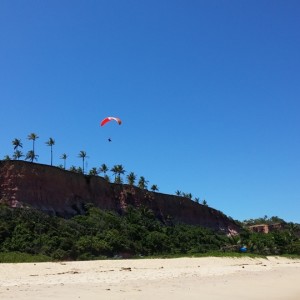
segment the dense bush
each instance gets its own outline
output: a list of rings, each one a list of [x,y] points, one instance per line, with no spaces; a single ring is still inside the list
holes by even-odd
[[[300,254],[300,245],[299,238],[290,230],[265,234],[251,233],[246,230],[237,237],[229,237],[198,226],[193,226],[180,224],[176,225],[164,225],[155,218],[151,210],[144,208],[138,209],[128,208],[127,212],[121,216],[111,211],[103,211],[89,205],[85,215],[79,215],[69,219],[65,219],[48,215],[34,209],[16,208],[12,209],[5,206],[0,206],[0,253],[21,253],[29,255],[58,260],[78,260],[125,256],[174,255],[193,255],[215,251],[220,252],[230,250],[238,251],[240,245],[246,244],[250,252],[261,254],[281,254],[285,253]]]

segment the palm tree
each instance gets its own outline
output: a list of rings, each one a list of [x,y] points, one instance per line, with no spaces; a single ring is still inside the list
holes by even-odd
[[[89,172],[89,175],[95,176],[99,175],[98,174],[97,168],[93,167]]]
[[[63,153],[60,158],[64,160],[64,169],[66,169],[66,164],[67,154]]]
[[[18,150],[18,147],[22,147],[21,148],[23,147],[22,143],[20,139],[15,138],[12,142],[13,146],[14,146],[14,150]]]
[[[135,182],[136,178],[136,174],[135,176],[134,172],[130,172],[127,176],[126,179],[127,177],[127,181],[129,185],[133,186]]]
[[[193,194],[190,193],[186,194],[186,196],[187,197],[191,200],[193,196],[191,195]]]
[[[77,167],[73,165],[69,168],[69,171],[76,173],[83,174],[83,171],[81,167]]]
[[[158,186],[155,184],[154,183],[151,187],[151,190],[154,192],[158,191]]]
[[[174,193],[178,196],[182,196],[182,192],[178,190]]]
[[[55,143],[55,140],[54,139],[50,137],[48,141],[46,142],[47,146],[50,146],[51,148],[51,165],[52,167],[52,162],[53,156],[52,147]]]
[[[204,206],[208,206],[207,202],[204,198],[202,203]]]
[[[189,199],[192,199],[192,194],[190,193],[182,193],[182,196]]]
[[[109,169],[106,164],[103,163],[100,167],[98,172],[101,173],[102,173],[105,175],[103,176],[106,181],[110,182],[110,179],[108,175],[106,174],[109,170]]]
[[[118,170],[117,165],[114,165],[113,168],[112,167],[110,171],[114,174],[113,175],[115,176],[115,180],[116,182],[116,177],[118,173]]]
[[[33,133],[32,133],[30,134],[29,134],[27,138],[29,139],[27,140],[32,140],[33,142],[33,149],[32,150],[34,154],[35,151],[35,147],[34,149],[35,144],[35,140],[38,138],[39,138],[37,134]]]
[[[33,150],[30,150],[26,155],[25,160],[31,160],[29,161],[33,162],[33,160],[37,160],[38,155],[35,154]]]
[[[86,152],[81,150],[78,156],[80,158],[82,158],[83,163],[82,172],[84,175],[84,164],[85,158],[87,158],[88,157],[86,153]]]
[[[76,166],[72,165],[69,169],[69,171],[73,172],[77,172],[77,170]]]
[[[138,182],[138,187],[141,189],[147,189],[147,187],[148,181],[142,176],[141,176]]]
[[[119,178],[122,173],[122,175],[126,172],[124,168],[121,164],[120,164],[118,165],[117,166],[117,171]]]
[[[22,157],[23,156],[24,156],[22,152],[20,150],[16,150],[13,155],[13,158],[17,160],[20,160],[18,159]]]
[[[113,173],[115,177],[115,183],[121,183],[122,181],[120,176],[125,173],[124,167],[120,164],[119,165],[115,165],[111,170]]]
[[[105,174],[104,175],[104,176],[107,174],[105,173],[109,171],[109,169],[106,164],[103,163],[100,167],[98,172],[101,173]]]
[[[83,169],[80,167],[79,166],[76,170],[76,173],[83,174],[84,174]]]

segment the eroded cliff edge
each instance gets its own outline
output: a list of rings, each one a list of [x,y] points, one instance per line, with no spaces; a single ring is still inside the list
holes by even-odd
[[[12,207],[32,207],[54,215],[69,217],[80,213],[84,213],[84,208],[87,203],[91,203],[97,207],[103,209],[116,211],[120,213],[124,212],[129,205],[136,207],[146,206],[152,210],[157,218],[164,222],[168,222],[170,219],[175,223],[182,223],[202,226],[227,233],[239,232],[240,228],[233,220],[229,218],[219,211],[214,209],[197,203],[187,198],[142,190],[138,188],[124,184],[118,184],[110,183],[101,177],[97,176],[89,176],[68,171],[55,167],[22,161],[0,161],[0,203],[8,205]]]

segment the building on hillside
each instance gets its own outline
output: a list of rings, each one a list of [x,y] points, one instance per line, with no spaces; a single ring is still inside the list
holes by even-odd
[[[267,233],[278,230],[283,229],[283,223],[277,223],[273,224],[260,224],[249,226],[249,230],[253,232],[262,233]]]

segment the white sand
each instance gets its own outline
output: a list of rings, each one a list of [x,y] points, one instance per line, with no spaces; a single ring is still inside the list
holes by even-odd
[[[155,300],[170,299],[174,300],[181,299],[227,300],[241,299],[288,300],[300,300],[300,260],[272,257],[266,259],[238,258],[220,258],[210,257],[205,258],[152,259],[128,260],[108,260],[81,262],[49,263],[0,264],[0,299],[29,300],[52,299],[59,300],[84,299],[88,300],[101,299],[128,299],[132,300],[139,299],[151,299]]]

